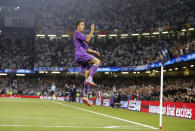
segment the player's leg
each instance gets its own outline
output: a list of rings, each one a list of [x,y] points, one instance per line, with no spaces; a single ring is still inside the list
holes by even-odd
[[[89,77],[87,78],[86,83],[87,84],[89,84],[95,86],[97,85],[93,82],[93,76],[95,73],[101,62],[100,60],[91,55],[86,53],[87,54],[83,54],[82,57],[81,55],[77,61],[77,63],[83,67],[88,67],[90,63],[91,65],[92,63],[92,67],[90,69]]]
[[[87,79],[89,77],[90,71],[91,70],[85,70],[84,75],[85,79]]]
[[[89,84],[95,86],[97,85],[93,82],[93,76],[95,73],[97,69],[101,63],[102,62],[98,59],[94,57],[93,59],[88,62],[88,64],[93,64],[91,68],[90,67],[90,72],[88,77],[86,81],[86,84]]]
[[[90,86],[89,84],[85,84],[87,83],[85,82],[88,77],[90,72],[89,69],[89,65],[82,65],[81,68],[81,70],[85,78],[84,83],[84,97],[82,98],[83,102],[87,104],[89,106],[93,106],[89,103],[88,98],[88,93]]]
[[[90,71],[89,70],[85,70],[83,74],[84,74],[85,78],[84,83],[84,98],[82,98],[83,102],[87,104],[89,106],[93,106],[89,103],[88,98],[88,93],[90,86],[90,84],[86,84],[86,82],[85,82],[89,75]]]
[[[84,96],[87,97],[88,97],[88,93],[90,86],[90,84],[86,84],[86,81],[90,73],[90,70],[86,70],[84,73],[85,78],[84,83]]]

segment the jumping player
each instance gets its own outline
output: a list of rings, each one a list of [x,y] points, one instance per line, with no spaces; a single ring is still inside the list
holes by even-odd
[[[88,95],[88,91],[90,87],[90,85],[95,86],[97,85],[93,82],[93,76],[95,73],[101,62],[100,60],[95,57],[91,55],[90,54],[94,54],[97,56],[100,56],[100,53],[89,48],[88,45],[88,44],[90,41],[94,32],[94,24],[91,25],[91,29],[90,33],[86,36],[83,34],[85,26],[84,25],[84,21],[80,20],[76,22],[76,31],[74,35],[73,40],[75,51],[75,57],[76,63],[80,66],[81,70],[85,77],[84,84],[85,91],[84,92],[84,96],[87,97]],[[90,104],[87,100],[83,98],[82,100],[87,104],[90,105]],[[92,65],[91,67],[89,66]]]

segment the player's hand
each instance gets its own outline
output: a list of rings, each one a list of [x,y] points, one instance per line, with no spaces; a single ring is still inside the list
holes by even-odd
[[[91,26],[91,30],[93,33],[95,29],[93,28],[95,28],[93,23]]]
[[[95,56],[96,54],[99,58],[100,57],[100,53],[96,51],[95,52]]]

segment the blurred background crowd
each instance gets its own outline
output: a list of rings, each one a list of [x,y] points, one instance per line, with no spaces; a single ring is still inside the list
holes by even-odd
[[[33,39],[32,33],[26,30],[16,31],[11,30],[3,32],[0,36],[0,61],[1,59],[0,67],[2,70],[7,68],[12,69],[31,69],[39,67],[77,67],[74,57],[74,48],[73,43],[71,38],[68,39],[64,38],[56,38],[52,39],[48,38],[39,38]],[[177,57],[182,55],[189,54],[195,52],[195,41],[193,41],[193,38],[183,38],[178,40],[173,38],[164,38],[163,40],[159,40],[159,38],[146,38],[142,37],[139,41],[131,38],[125,38],[101,39],[94,39],[94,43],[90,43],[89,47],[97,51],[104,55],[104,58],[99,58],[102,62],[102,67],[122,67],[144,65],[149,64],[160,60],[159,56],[162,48],[162,42],[168,43],[167,44],[172,57]]]
[[[95,28],[101,32],[101,33],[114,32],[132,33],[139,32],[162,31],[167,30],[179,30],[183,28],[187,28],[195,26],[195,19],[193,5],[194,5],[193,0],[163,0],[165,1],[157,0],[126,0],[122,2],[117,0],[106,0],[108,1],[100,0],[96,1],[86,0],[80,0],[78,3],[78,0],[68,1],[70,0],[55,0],[57,1],[49,0],[41,0],[35,3],[35,12],[37,19],[36,28],[38,33],[54,34],[60,34],[70,31],[74,30],[74,23],[79,19],[84,19],[88,27],[91,23],[95,23]]]
[[[158,101],[160,93],[160,85],[159,87],[160,79],[158,78],[144,77],[132,78],[122,77],[118,78],[110,77],[103,77],[99,79],[96,79],[98,87],[90,87],[89,98],[97,98],[99,95],[99,98],[112,98],[119,102],[122,100],[124,101],[129,100],[143,100]],[[46,96],[51,96],[51,83],[54,83],[57,87],[55,92],[56,96],[83,97],[83,79],[79,78],[75,79],[74,77],[69,77],[65,79],[59,78],[48,78],[50,77],[44,78],[31,77],[23,78],[16,78],[0,78],[0,94],[8,94],[11,92],[12,95],[24,95],[41,96],[39,95]],[[175,102],[195,102],[195,77],[166,77],[164,81],[164,101]]]

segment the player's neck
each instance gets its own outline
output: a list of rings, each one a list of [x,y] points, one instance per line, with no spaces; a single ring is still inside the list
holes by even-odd
[[[82,33],[84,32],[77,29],[76,32],[80,32]]]

